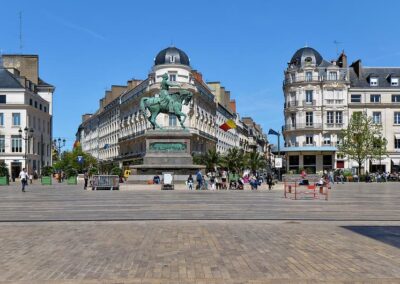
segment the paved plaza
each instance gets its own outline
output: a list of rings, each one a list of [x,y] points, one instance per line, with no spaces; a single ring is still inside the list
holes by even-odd
[[[83,191],[80,186],[55,185],[51,187],[29,186],[27,193],[22,193],[16,185],[0,188],[0,283],[322,283],[400,283],[400,183],[374,184],[355,184],[335,185],[329,200],[284,200],[282,190],[238,191],[161,191],[140,187],[117,191]]]

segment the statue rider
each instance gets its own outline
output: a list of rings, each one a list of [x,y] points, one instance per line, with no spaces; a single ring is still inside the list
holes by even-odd
[[[181,86],[179,83],[168,81],[168,74],[166,73],[162,75],[161,90],[159,95],[162,103],[166,101],[168,106],[169,113],[174,113],[173,105],[174,101],[171,97],[169,93],[169,87],[177,86],[179,87]]]

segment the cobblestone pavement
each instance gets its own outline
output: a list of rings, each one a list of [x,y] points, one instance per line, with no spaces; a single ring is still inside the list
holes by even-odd
[[[0,283],[223,283],[400,283],[400,244],[399,183],[387,184],[336,185],[330,201],[310,200],[295,201],[282,199],[282,191],[250,191],[194,192],[125,191],[117,192],[101,191],[95,192],[82,190],[77,187],[55,186],[50,189],[32,185],[24,195],[16,187],[0,188]]]

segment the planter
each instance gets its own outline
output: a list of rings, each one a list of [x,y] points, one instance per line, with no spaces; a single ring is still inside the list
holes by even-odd
[[[9,185],[9,181],[8,177],[4,176],[2,177],[0,177],[0,186],[5,185]]]
[[[70,176],[72,177],[68,177],[67,182],[68,185],[76,185],[77,183],[77,177],[75,176]]]
[[[52,185],[52,177],[50,176],[42,176],[41,179],[41,184],[44,185]]]

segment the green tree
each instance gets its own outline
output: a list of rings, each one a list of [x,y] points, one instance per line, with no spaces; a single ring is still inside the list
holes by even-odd
[[[67,151],[63,152],[63,153],[60,160],[53,164],[54,169],[59,170],[63,170],[72,173],[74,172],[74,170],[79,172],[82,173],[84,169],[88,169],[93,167],[97,167],[97,160],[91,155],[87,153],[82,151],[82,149],[79,145],[78,147],[76,147],[71,151]],[[83,162],[82,164],[78,162],[78,156],[82,156],[83,158]]]
[[[361,167],[363,163],[368,157],[375,158],[382,153],[386,153],[386,143],[380,140],[382,129],[381,125],[373,123],[372,118],[361,112],[354,112],[347,127],[341,131],[340,136],[342,140],[338,147],[340,152],[346,155],[358,163],[358,174],[361,175]],[[376,147],[379,140],[379,147]]]
[[[205,165],[207,171],[211,171],[214,172],[219,165],[220,167],[221,161],[221,155],[214,149],[209,149],[201,158],[201,163]]]
[[[236,147],[233,148],[230,148],[222,158],[221,161],[221,165],[225,167],[230,171],[235,171],[240,174],[243,170],[246,164],[244,151]]]
[[[7,167],[5,163],[4,162],[0,162],[0,177],[9,177],[9,172]]]
[[[258,170],[265,168],[267,164],[265,158],[257,152],[251,152],[247,154],[246,155],[246,167],[247,167],[254,173]]]

